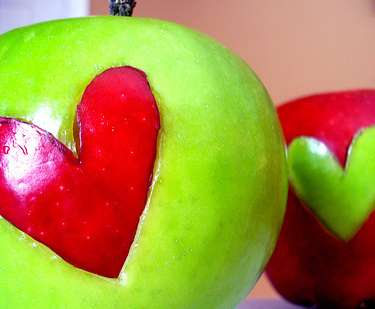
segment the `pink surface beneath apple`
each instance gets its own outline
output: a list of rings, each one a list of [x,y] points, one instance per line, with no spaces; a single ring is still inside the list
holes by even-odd
[[[304,307],[293,304],[281,299],[247,299],[236,309],[302,309],[307,307]],[[315,307],[308,307],[311,309],[317,308]]]

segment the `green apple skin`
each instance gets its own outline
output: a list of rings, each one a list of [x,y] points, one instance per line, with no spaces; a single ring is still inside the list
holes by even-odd
[[[73,126],[76,108],[84,89],[95,76],[110,67],[129,65],[142,70],[147,74],[161,114],[161,132],[153,182],[145,211],[142,216],[132,248],[118,279],[108,279],[75,268],[35,241],[0,217],[0,308],[235,308],[253,287],[263,271],[274,249],[284,216],[287,192],[287,174],[284,142],[275,109],[265,88],[250,68],[236,55],[212,39],[196,31],[168,22],[149,19],[102,16],[49,22],[17,29],[0,36],[0,114],[31,122],[50,132],[75,151]]]

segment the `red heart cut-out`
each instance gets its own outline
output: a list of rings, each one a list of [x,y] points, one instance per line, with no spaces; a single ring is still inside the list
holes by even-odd
[[[84,270],[108,277],[118,277],[134,238],[140,217],[147,201],[157,149],[157,142],[160,123],[158,108],[145,75],[142,71],[129,67],[110,68],[95,77],[85,91],[81,101],[77,108],[77,120],[80,133],[80,149],[78,158],[64,145],[50,134],[34,125],[10,118],[0,118],[0,215],[21,230],[48,247],[68,262]]]

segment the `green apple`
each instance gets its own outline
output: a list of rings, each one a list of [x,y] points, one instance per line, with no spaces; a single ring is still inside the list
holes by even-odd
[[[131,66],[145,72],[160,112],[161,127],[153,178],[145,210],[141,216],[136,235],[119,277],[111,279],[78,269],[62,259],[50,249],[30,237],[2,218],[0,224],[0,308],[235,308],[246,296],[261,275],[274,249],[284,215],[287,191],[287,178],[284,141],[275,109],[262,83],[244,61],[219,43],[196,31],[168,22],[149,19],[112,17],[108,16],[52,21],[14,30],[0,36],[0,116],[15,118],[36,125],[52,134],[74,152],[76,151],[74,128],[76,108],[86,87],[96,75],[111,67]]]
[[[288,148],[288,161],[290,180],[297,194],[310,208],[313,213],[317,215],[330,231],[340,240],[347,242],[359,231],[374,210],[374,196],[375,176],[373,172],[375,168],[375,163],[372,159],[375,151],[375,127],[370,127],[359,131],[355,136],[347,152],[348,154],[344,168],[324,143],[312,137],[301,137],[294,139]]]

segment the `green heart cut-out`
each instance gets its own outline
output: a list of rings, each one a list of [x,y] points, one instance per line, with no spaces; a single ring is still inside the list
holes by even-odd
[[[300,137],[293,140],[289,147],[288,154],[288,164],[290,180],[297,194],[301,199],[331,232],[343,241],[348,241],[354,236],[366,221],[375,208],[375,127],[369,127],[359,132],[353,139],[348,151],[346,165],[344,169],[323,142],[309,137]]]

